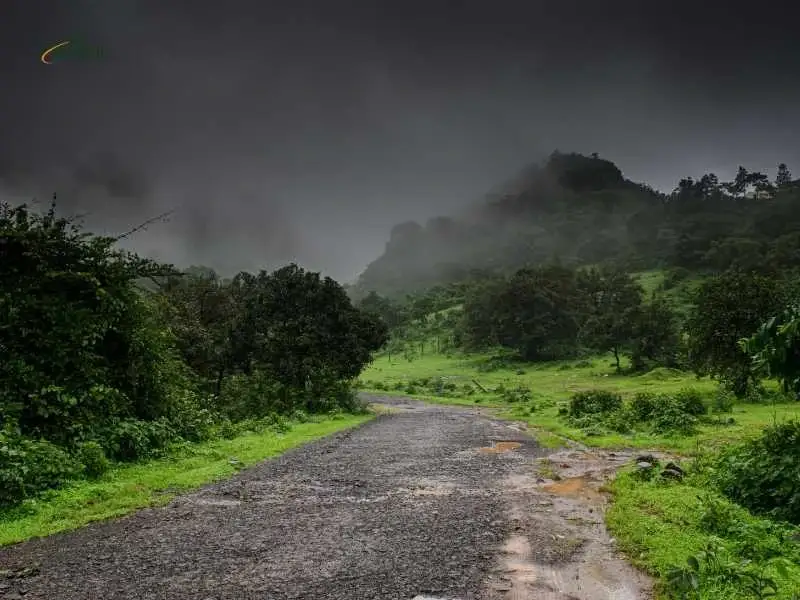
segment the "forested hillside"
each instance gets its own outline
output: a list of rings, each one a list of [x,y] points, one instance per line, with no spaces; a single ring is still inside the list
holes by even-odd
[[[613,261],[635,271],[672,266],[694,269],[724,269],[732,265],[748,266],[767,263],[778,269],[796,263],[800,255],[800,187],[784,164],[779,165],[774,179],[741,166],[734,181],[724,182],[713,174],[681,179],[672,193],[665,194],[626,179],[618,166],[599,157],[554,153],[544,165],[530,167],[487,199],[483,205],[461,216],[433,218],[423,226],[413,221],[395,226],[383,254],[368,266],[351,292],[362,297],[372,290],[387,297],[398,297],[440,284],[479,278],[489,273],[510,273],[521,267],[558,260],[563,264],[594,264]]]

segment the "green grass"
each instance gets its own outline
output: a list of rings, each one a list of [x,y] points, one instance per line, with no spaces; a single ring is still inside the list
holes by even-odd
[[[697,273],[689,273],[685,279],[678,281],[668,289],[663,289],[667,273],[662,270],[651,270],[637,273],[633,276],[644,290],[645,298],[651,297],[653,293],[663,294],[666,299],[678,313],[685,316],[691,308],[691,296],[697,290],[704,280],[704,275]]]
[[[568,361],[534,364],[517,364],[491,371],[482,371],[490,355],[459,355],[427,354],[410,362],[398,356],[377,358],[361,377],[364,390],[405,395],[434,402],[475,406],[497,407],[503,409],[499,416],[524,420],[532,427],[595,447],[616,448],[646,448],[688,453],[757,435],[764,426],[789,418],[800,418],[800,403],[771,405],[757,404],[738,404],[731,415],[737,422],[733,425],[700,425],[697,435],[667,437],[644,433],[591,436],[571,426],[558,416],[558,405],[568,400],[573,393],[592,389],[610,390],[629,398],[639,392],[666,393],[676,392],[686,388],[694,388],[704,392],[712,392],[718,385],[707,378],[699,379],[690,374],[667,369],[657,369],[643,375],[617,375],[610,357],[601,357],[586,361]],[[454,395],[449,397],[433,396],[421,388],[408,388],[409,384],[420,379],[443,377],[454,383],[459,389],[475,380],[490,391],[501,385],[507,389],[522,385],[531,389],[536,410],[532,413],[523,412],[507,403],[495,392]],[[376,383],[385,386],[389,392],[376,389]]]
[[[711,492],[691,478],[681,485],[639,481],[630,474],[622,474],[610,485],[615,499],[606,514],[606,522],[618,545],[636,565],[662,580],[672,566],[686,567],[688,558],[705,549],[710,542],[717,540],[725,549],[719,556],[727,556],[734,564],[744,560],[753,560],[751,567],[766,567],[765,574],[774,578],[781,592],[776,598],[791,599],[790,591],[800,589],[800,566],[791,567],[787,579],[782,579],[779,573],[762,557],[758,556],[759,548],[781,548],[780,543],[766,530],[771,526],[769,522],[752,516],[747,511]],[[743,592],[741,586],[727,578],[704,577],[701,597],[705,600],[730,600],[756,598]],[[710,531],[702,519],[708,508],[708,497],[716,499],[732,519],[733,527]]]
[[[81,481],[63,489],[51,491],[39,499],[27,502],[20,507],[0,514],[0,546],[77,528],[92,522],[124,515],[141,508],[166,504],[177,494],[229,477],[238,471],[268,458],[332,433],[359,425],[370,419],[373,415],[342,415],[331,418],[315,418],[306,423],[294,424],[288,432],[281,434],[271,432],[246,434],[229,440],[218,440],[192,445],[173,456],[143,463],[118,467],[96,482]]]

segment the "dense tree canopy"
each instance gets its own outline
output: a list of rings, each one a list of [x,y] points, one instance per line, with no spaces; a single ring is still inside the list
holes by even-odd
[[[42,216],[24,206],[1,205],[0,215],[0,503],[14,503],[46,487],[52,487],[107,459],[136,460],[162,451],[177,441],[205,439],[229,430],[233,421],[353,406],[353,394],[348,386],[387,339],[387,325],[374,315],[354,307],[340,284],[292,264],[272,273],[241,273],[227,282],[205,267],[182,272],[116,249],[116,239],[85,234],[73,220],[57,217],[54,206]]]
[[[737,393],[743,394],[754,377],[750,358],[741,351],[739,341],[743,338],[752,336],[767,319],[782,309],[786,300],[785,291],[779,280],[752,272],[732,270],[706,280],[697,293],[693,311],[687,323],[687,331],[689,335],[689,358],[691,366],[699,373],[716,376],[731,383]]]

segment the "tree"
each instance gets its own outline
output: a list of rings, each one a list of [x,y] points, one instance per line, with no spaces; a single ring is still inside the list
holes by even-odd
[[[731,270],[706,280],[698,290],[686,327],[689,338],[689,363],[698,375],[711,375],[729,382],[737,395],[743,395],[754,376],[751,360],[740,350],[739,339],[750,337],[769,316],[779,310],[783,304],[783,291],[779,280],[754,273],[737,270]]]
[[[587,314],[580,333],[581,340],[588,346],[596,350],[604,352],[611,351],[614,355],[617,372],[621,371],[620,358],[623,352],[630,351],[634,337],[636,325],[641,311],[643,290],[630,275],[621,270],[614,268],[597,269],[593,268],[578,277],[578,287],[587,299]]]
[[[742,166],[739,166],[735,177],[733,181],[727,185],[728,190],[733,194],[737,196],[743,195],[746,191],[750,175],[747,169]]]
[[[792,181],[791,174],[786,164],[782,163],[778,165],[777,173],[775,180],[775,186],[780,189],[780,188],[784,188],[790,185]]]
[[[780,381],[785,392],[791,391],[800,399],[800,306],[795,305],[788,308],[778,315],[771,318],[763,324],[753,336],[740,340],[740,349],[752,358],[754,368],[754,374],[766,377],[775,377]]]
[[[678,365],[678,357],[680,350],[680,339],[677,316],[672,308],[664,298],[659,296],[644,304],[634,326],[632,347],[631,354],[632,368],[638,372],[654,365],[661,365],[667,367],[674,367]]]
[[[763,246],[758,240],[740,237],[728,237],[713,241],[710,248],[703,256],[703,262],[713,268],[721,271],[733,267],[738,267],[744,269],[753,269],[762,264],[764,259]]]
[[[390,330],[398,326],[402,320],[402,313],[400,307],[389,299],[382,296],[373,291],[372,291],[358,303],[359,309],[366,312],[374,315],[380,318]]]
[[[143,278],[153,278],[173,273],[171,268],[114,248],[115,239],[83,233],[73,219],[57,217],[54,204],[42,215],[31,212],[28,207],[0,204],[0,239],[4,240],[4,257],[0,269],[0,421],[17,425],[24,434],[64,444],[72,443],[121,418],[154,420],[171,414],[174,388],[185,384],[169,331],[164,331],[149,297],[140,291],[135,283]]]
[[[753,187],[756,192],[757,198],[764,194],[770,194],[774,192],[774,188],[767,175],[759,172],[751,172],[747,178],[747,183]]]
[[[192,267],[180,275],[168,278],[161,290],[161,305],[177,341],[177,345],[188,365],[206,382],[214,381],[214,393],[219,394],[223,378],[231,369],[231,331],[237,308],[231,293],[231,287],[223,282],[212,269]]]
[[[529,360],[552,360],[573,357],[578,350],[577,339],[583,309],[581,296],[576,284],[575,271],[559,265],[549,265],[517,271],[494,299],[492,314],[493,328],[501,345],[517,350],[522,358]]]
[[[319,273],[308,272],[293,264],[269,273],[263,271],[242,281],[250,288],[244,296],[245,312],[243,324],[254,334],[246,341],[251,353],[248,359],[278,382],[292,389],[309,391],[311,404],[323,394],[331,383],[355,378],[372,358],[371,353],[384,345],[388,338],[388,328],[379,318],[354,308],[341,285],[327,277],[322,278]]]

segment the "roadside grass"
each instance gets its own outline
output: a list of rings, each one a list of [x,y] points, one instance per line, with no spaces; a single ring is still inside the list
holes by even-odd
[[[689,387],[708,394],[717,389],[717,384],[707,378],[698,378],[688,373],[660,368],[642,375],[616,374],[611,357],[596,357],[591,359],[542,363],[495,362],[489,354],[454,354],[450,356],[431,353],[409,362],[401,357],[379,356],[361,376],[362,390],[378,394],[399,395],[440,403],[499,408],[498,416],[523,421],[536,430],[549,433],[548,443],[555,443],[559,436],[593,447],[608,448],[641,448],[688,454],[756,436],[765,426],[791,418],[800,418],[800,403],[768,404],[737,404],[729,415],[735,420],[734,424],[700,424],[695,435],[683,436],[666,436],[647,433],[590,435],[566,422],[558,413],[559,405],[565,403],[575,392],[599,389],[615,392],[629,398],[639,392],[674,393]],[[522,385],[531,390],[531,403],[510,403],[504,400],[502,390],[512,390]],[[451,392],[444,394],[435,394],[419,383],[427,380],[443,380],[451,384]],[[475,385],[476,380],[487,392],[480,391]]]
[[[621,473],[609,487],[615,498],[605,515],[606,522],[619,547],[635,565],[660,579],[662,588],[659,598],[669,598],[663,585],[673,567],[686,568],[688,559],[712,548],[712,563],[699,560],[700,595],[694,597],[710,600],[750,599],[758,597],[742,585],[741,574],[749,572],[774,579],[780,592],[773,598],[790,600],[793,591],[800,590],[800,566],[797,562],[800,550],[775,532],[776,524],[766,519],[756,517],[690,478],[684,483],[642,482],[629,473]],[[776,566],[774,557],[782,556],[787,572],[783,574]]]
[[[78,528],[92,522],[121,516],[142,508],[165,505],[178,494],[231,476],[242,469],[327,435],[359,425],[373,418],[375,414],[355,415],[348,414],[331,417],[314,417],[304,423],[295,423],[287,433],[266,432],[245,434],[232,439],[224,439],[184,446],[169,457],[141,463],[117,467],[97,481],[81,481],[59,490],[53,490],[36,499],[28,500],[20,506],[0,513],[0,546],[11,544],[35,537],[40,537]]]

